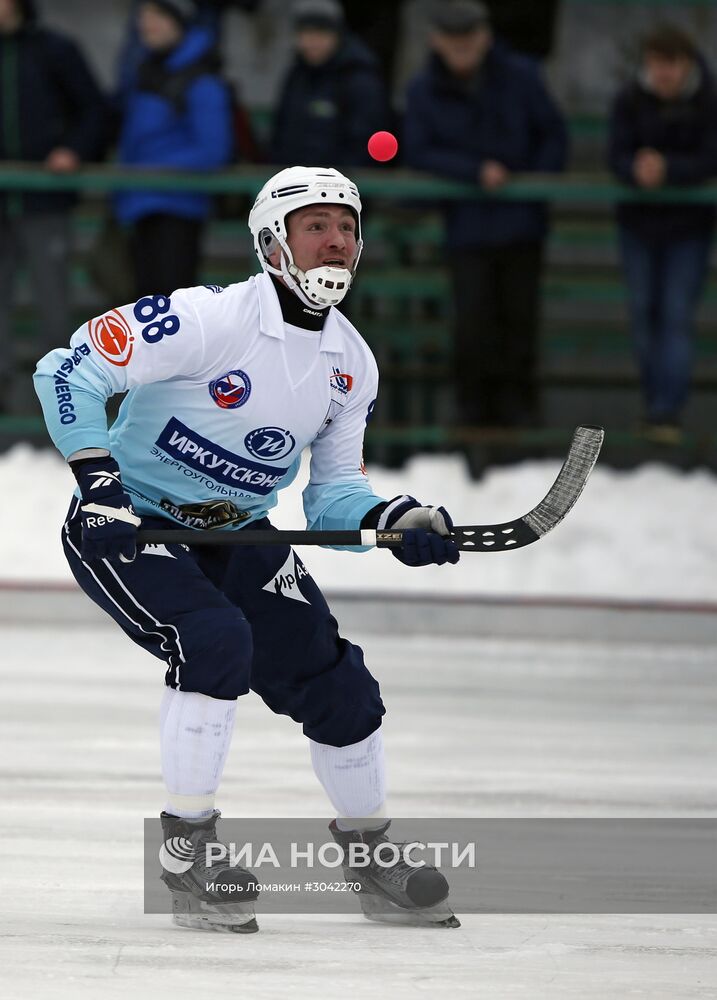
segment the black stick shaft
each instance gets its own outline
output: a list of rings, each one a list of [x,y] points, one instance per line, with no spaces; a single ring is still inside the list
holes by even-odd
[[[301,530],[255,530],[247,529],[225,530],[197,530],[180,528],[176,529],[147,529],[138,531],[138,543],[168,543],[194,545],[307,545],[378,546],[383,547],[400,546],[402,539],[402,531],[385,531],[381,532],[354,530],[317,531]]]

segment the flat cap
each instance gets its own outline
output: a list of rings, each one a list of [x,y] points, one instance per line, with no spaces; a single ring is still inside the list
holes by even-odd
[[[436,30],[448,34],[463,34],[489,24],[490,19],[488,11],[484,4],[476,0],[444,0],[444,2],[435,4],[429,16],[430,24]]]

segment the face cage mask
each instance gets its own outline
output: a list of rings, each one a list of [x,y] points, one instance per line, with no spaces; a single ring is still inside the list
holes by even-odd
[[[259,241],[263,251],[263,268],[271,273],[284,278],[287,285],[306,306],[311,307],[318,306],[322,308],[338,305],[349,291],[363,248],[363,241],[358,239],[355,259],[351,269],[332,267],[327,265],[303,271],[294,264],[291,251],[285,239],[265,228],[260,235]],[[275,268],[268,260],[268,256],[273,253],[277,245],[282,249],[281,268]]]

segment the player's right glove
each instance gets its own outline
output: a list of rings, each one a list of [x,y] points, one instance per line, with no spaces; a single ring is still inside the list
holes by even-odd
[[[442,565],[447,562],[454,564],[459,561],[460,553],[456,544],[449,536],[454,524],[445,508],[424,506],[414,498],[404,494],[374,508],[362,519],[361,528],[374,527],[380,530],[396,528],[403,530],[403,544],[398,548],[391,548],[392,555],[408,566]]]
[[[73,461],[70,465],[80,488],[81,496],[82,534],[81,551],[82,559],[86,561],[105,559],[128,563],[134,560],[136,553],[136,536],[141,520],[134,511],[130,498],[123,489],[118,463],[110,456],[100,458],[86,458]]]

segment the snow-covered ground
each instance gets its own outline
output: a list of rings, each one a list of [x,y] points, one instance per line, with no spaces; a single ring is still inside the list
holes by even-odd
[[[577,507],[554,532],[538,544],[511,553],[464,556],[459,565],[410,570],[381,550],[360,554],[306,548],[301,554],[320,585],[333,591],[410,592],[483,595],[522,595],[640,600],[717,601],[717,532],[713,524],[717,503],[717,477],[706,469],[685,473],[655,464],[623,473],[598,465]],[[19,445],[0,458],[0,520],[4,527],[0,542],[0,581],[62,581],[70,579],[59,544],[59,531],[74,483],[70,471],[56,452]],[[469,480],[461,457],[418,457],[401,471],[373,468],[368,471],[376,492],[387,497],[406,492],[424,501],[445,504],[457,523],[468,524],[509,520],[526,512],[545,494],[558,471],[558,462],[538,461],[492,470],[478,484]],[[308,477],[306,468],[285,493],[271,519],[280,528],[304,527],[300,493]]]

